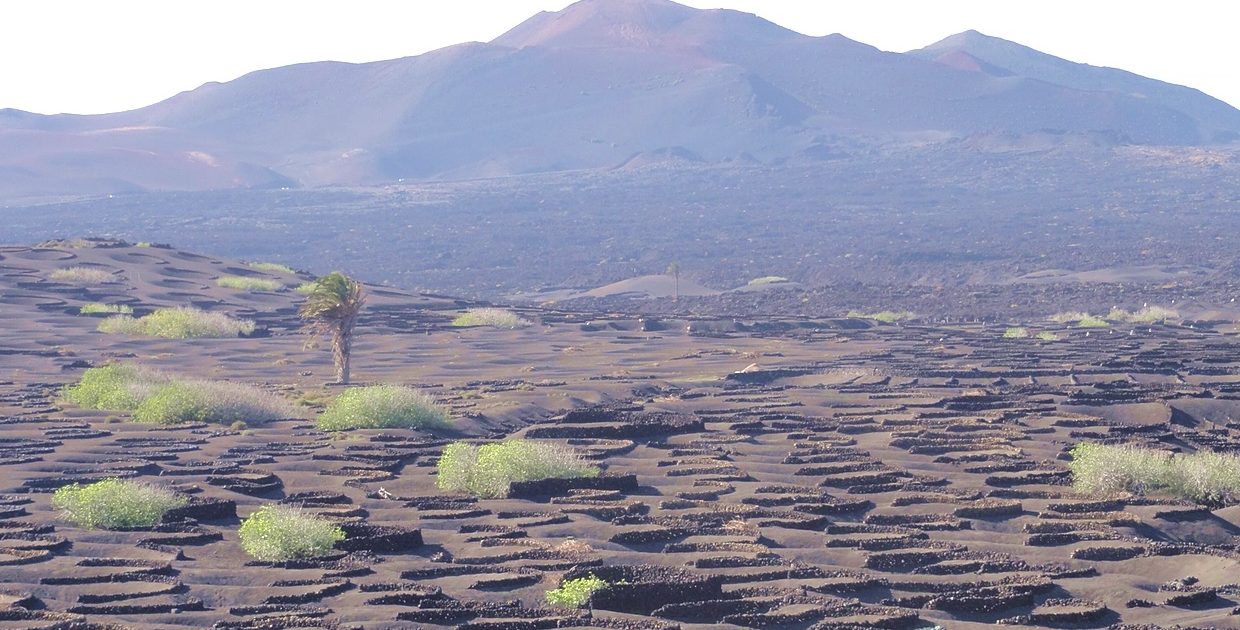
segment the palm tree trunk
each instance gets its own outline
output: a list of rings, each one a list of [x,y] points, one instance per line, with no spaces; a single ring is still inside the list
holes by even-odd
[[[337,382],[341,384],[348,384],[350,379],[350,357],[351,335],[349,331],[338,329],[333,333],[333,360],[335,365],[336,371]]]

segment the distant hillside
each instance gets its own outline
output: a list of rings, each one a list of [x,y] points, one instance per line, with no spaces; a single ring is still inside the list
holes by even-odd
[[[945,140],[979,134],[1091,134],[1118,143],[1197,146],[1240,139],[1240,111],[1200,92],[1119,71],[1070,62],[971,31],[908,54],[884,52],[841,36],[808,37],[739,11],[693,9],[665,0],[583,0],[559,12],[538,14],[492,42],[462,44],[414,57],[362,64],[320,62],[259,71],[227,83],[212,83],[139,110],[96,116],[43,116],[10,110],[0,111],[0,197],[150,191],[378,184],[400,180],[448,180],[587,169],[682,167],[686,164],[779,164],[831,159],[866,146]]]
[[[1178,142],[1178,144],[1226,143],[1240,139],[1236,129],[1237,109],[1198,90],[1151,79],[1126,71],[1071,62],[1018,44],[972,31],[967,31],[908,54],[963,69],[980,72],[998,77],[1018,76],[1082,91],[1120,94],[1143,100],[1172,112],[1178,112],[1198,125],[1198,142]]]

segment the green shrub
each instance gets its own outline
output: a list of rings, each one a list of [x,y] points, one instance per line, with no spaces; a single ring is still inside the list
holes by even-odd
[[[1179,319],[1180,315],[1176,310],[1158,306],[1148,306],[1130,315],[1128,321],[1134,323],[1160,323],[1170,319]]]
[[[915,318],[915,313],[908,311],[901,311],[897,312],[889,311],[882,311],[870,315],[870,318],[882,322],[891,323],[908,320]]]
[[[476,446],[463,442],[455,442],[446,447],[437,464],[437,485],[440,489],[452,492],[463,492],[486,498],[506,497],[511,482],[563,478],[597,477],[600,472],[599,468],[588,463],[572,448],[551,443],[523,440],[508,440],[503,442]]]
[[[452,326],[461,327],[486,326],[497,328],[515,329],[529,326],[533,323],[507,310],[495,308],[475,308],[466,311],[452,321]]]
[[[1022,327],[1010,327],[1005,330],[1003,336],[1004,338],[1013,339],[1018,339],[1027,338],[1029,334],[1027,329]]]
[[[80,307],[79,314],[124,314],[128,315],[133,313],[133,308],[128,305],[115,305],[99,303],[89,303]]]
[[[1056,341],[1060,340],[1059,335],[1053,332],[1047,331],[1037,333],[1036,338],[1043,341]]]
[[[458,441],[447,445],[438,459],[437,466],[436,484],[439,489],[456,492],[474,493],[474,480],[477,464],[478,447],[462,441]]]
[[[300,415],[293,405],[281,397],[254,386],[238,383],[200,380],[172,381],[155,390],[137,406],[133,417],[136,422],[159,424],[175,424],[185,422],[207,422],[223,424],[242,422],[249,425],[296,417]]]
[[[546,602],[553,606],[569,609],[575,609],[583,607],[588,603],[595,592],[610,586],[607,582],[592,574],[587,577],[563,581],[559,588],[548,590],[545,595]]]
[[[1240,456],[1210,451],[1200,451],[1189,455],[1174,455],[1170,461],[1171,471],[1168,490],[1173,496],[1185,497],[1199,502],[1217,504],[1231,504],[1240,500]]]
[[[144,325],[140,318],[135,318],[129,315],[117,315],[103,320],[98,323],[96,330],[108,334],[123,334],[137,336],[146,336]]]
[[[1128,445],[1106,445],[1082,443],[1072,449],[1069,467],[1073,475],[1074,488],[1084,493],[1104,496],[1122,493],[1147,494],[1164,494],[1211,504],[1235,503],[1240,497],[1240,456],[1204,451],[1191,454],[1178,454]]]
[[[50,280],[86,285],[95,285],[105,283],[115,279],[113,273],[102,269],[79,266],[57,269],[51,272],[49,276]]]
[[[149,527],[159,523],[165,513],[170,510],[185,505],[187,501],[170,490],[139,482],[110,478],[84,486],[76,483],[59,488],[52,496],[52,505],[63,512],[66,519],[82,527],[109,529],[128,529]]]
[[[295,274],[295,270],[288,266],[281,264],[269,262],[252,262],[247,265],[251,268],[262,271],[278,273]]]
[[[1082,328],[1106,328],[1110,326],[1109,322],[1102,318],[1093,316],[1087,316],[1076,322],[1076,326]]]
[[[348,389],[331,402],[317,420],[318,428],[325,431],[335,431],[370,428],[444,428],[451,425],[449,413],[429,396],[412,388],[394,385],[377,385],[366,387],[357,387]]]
[[[886,323],[894,323],[900,321],[909,320],[915,318],[915,314],[908,311],[882,311],[874,313],[865,313],[861,311],[853,310],[848,312],[847,317],[853,318],[870,319]]]
[[[1136,312],[1130,312],[1123,309],[1113,308],[1106,319],[1113,321],[1120,321],[1132,323],[1146,324],[1161,323],[1169,319],[1179,319],[1179,313],[1175,310],[1159,306],[1147,306]]]
[[[1071,323],[1080,321],[1091,317],[1088,313],[1069,311],[1053,314],[1049,319],[1054,322],[1061,323]]]
[[[314,291],[317,282],[311,281],[303,282],[293,289],[297,292],[304,295],[308,295]]]
[[[1086,312],[1078,312],[1070,311],[1068,312],[1062,312],[1051,316],[1049,320],[1059,323],[1075,323],[1076,326],[1082,328],[1105,328],[1110,326],[1109,322],[1105,318],[1094,316]],[[1113,310],[1111,315],[1115,315],[1117,311]]]
[[[1108,445],[1080,443],[1070,451],[1071,460],[1068,466],[1073,476],[1073,485],[1076,490],[1090,495],[1109,495],[1127,492],[1142,494],[1165,484],[1168,454],[1128,445]]]
[[[238,532],[243,550],[254,558],[265,561],[283,561],[318,557],[329,554],[335,544],[345,539],[345,533],[340,527],[331,522],[288,506],[264,505],[243,521]]]
[[[68,386],[63,390],[64,399],[83,408],[115,411],[131,411],[135,409],[157,389],[170,381],[169,377],[149,369],[121,364],[112,364],[85,370],[77,384]]]
[[[161,424],[185,422],[217,422],[225,424],[236,422],[257,423],[300,416],[297,408],[282,397],[253,386],[226,382],[175,379],[168,375],[141,367],[119,364],[87,369],[78,383],[64,388],[63,395],[66,400],[84,408],[118,411],[134,411],[134,421]]]
[[[789,282],[789,279],[785,277],[775,276],[763,276],[750,280],[747,284],[747,286],[762,286],[771,284],[784,283]]]
[[[237,319],[224,314],[209,312],[190,307],[177,307],[157,310],[140,318],[136,318],[126,315],[119,315],[105,319],[99,323],[97,330],[108,334],[123,334],[177,339],[198,338],[224,338],[251,334],[255,329],[254,321]]]
[[[248,291],[276,291],[282,288],[283,284],[278,281],[271,279],[250,277],[234,276],[224,276],[217,279],[216,284],[222,287]]]

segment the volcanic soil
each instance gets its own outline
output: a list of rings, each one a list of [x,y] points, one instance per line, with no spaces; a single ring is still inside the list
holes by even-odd
[[[1148,497],[1099,500],[1073,492],[1065,452],[1083,440],[1229,450],[1240,447],[1240,345],[1230,325],[1203,322],[1082,330],[1044,322],[1030,327],[1059,334],[1059,341],[1004,338],[1003,327],[892,325],[853,319],[653,319],[605,313],[521,309],[536,325],[516,330],[450,327],[467,302],[376,286],[358,329],[353,361],[355,382],[415,385],[450,407],[457,421],[452,431],[374,430],[329,434],[314,429],[313,416],[337,392],[327,349],[305,349],[292,288],[310,275],[260,271],[234,260],[114,242],[77,242],[0,249],[0,628],[416,628],[704,628],[979,628],[999,622],[1051,627],[1238,627],[1238,509]],[[118,359],[189,376],[257,383],[303,404],[305,418],[237,429],[213,425],[154,426],[131,423],[127,415],[78,409],[59,400],[59,390],[86,369]],[[433,466],[444,445],[455,439],[492,440],[510,436],[553,440],[579,448],[605,470],[598,482],[514,486],[510,498],[481,500],[437,491]],[[83,530],[61,519],[48,500],[56,487],[110,476],[168,483],[193,502],[147,531]],[[349,536],[329,558],[287,563],[253,562],[237,544],[239,518],[272,501],[297,505],[340,522]],[[254,320],[259,332],[246,338],[171,340],[106,335],[78,308],[89,301],[132,305],[138,315],[158,307],[192,305]],[[552,609],[542,598],[563,579],[593,573],[617,585],[596,599],[592,613]],[[53,269],[90,266],[113,274],[106,283],[82,286],[49,280]],[[284,290],[245,293],[215,285],[222,274],[278,279]]]

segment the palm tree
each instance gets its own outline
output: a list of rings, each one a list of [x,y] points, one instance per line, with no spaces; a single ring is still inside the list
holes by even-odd
[[[674,277],[674,301],[678,301],[679,295],[679,283],[680,267],[678,262],[672,262],[668,267],[666,271],[666,275],[670,275]]]
[[[339,272],[333,272],[314,281],[307,292],[307,300],[300,306],[298,314],[305,323],[304,330],[311,338],[306,345],[312,348],[320,335],[330,334],[333,358],[338,383],[345,384],[349,383],[351,345],[354,325],[365,302],[364,290],[361,283]]]

